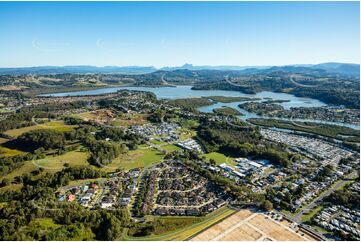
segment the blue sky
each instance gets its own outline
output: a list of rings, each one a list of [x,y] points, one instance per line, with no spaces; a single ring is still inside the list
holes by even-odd
[[[43,65],[93,65],[100,66],[111,65],[126,66],[130,65],[155,66],[175,66],[191,63],[195,65],[275,65],[317,63],[333,61],[359,63],[360,57],[359,2],[104,2],[0,2],[0,67],[36,66]]]

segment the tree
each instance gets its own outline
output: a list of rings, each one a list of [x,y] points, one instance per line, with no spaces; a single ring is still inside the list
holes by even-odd
[[[52,149],[63,148],[65,144],[65,138],[64,133],[54,130],[49,130],[46,129],[42,130],[33,130],[25,133],[18,137],[15,142],[17,142],[20,147],[24,147],[26,149],[41,149],[36,153],[41,153],[45,150]]]
[[[271,211],[273,209],[273,205],[269,200],[265,200],[262,204],[262,208],[267,211]]]
[[[0,184],[1,188],[2,187],[10,185],[10,180],[7,178],[3,178],[3,179]]]

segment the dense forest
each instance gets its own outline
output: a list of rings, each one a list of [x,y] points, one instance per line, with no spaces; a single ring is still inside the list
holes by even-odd
[[[232,157],[248,156],[252,156],[256,158],[262,158],[267,159],[276,164],[287,166],[290,164],[289,155],[283,148],[274,144],[265,143],[257,129],[253,128],[245,128],[241,126],[232,126],[225,122],[214,122],[204,121],[205,123],[200,124],[197,131],[197,138],[205,150],[209,152],[219,151]]]
[[[94,178],[100,177],[106,175],[87,167],[81,167],[79,168],[67,168],[54,174],[46,174],[39,179],[33,180],[26,174],[22,179],[24,186],[20,192],[8,192],[2,193],[1,202],[9,201],[8,205],[0,208],[0,240],[68,240],[72,238],[80,240],[84,239],[89,240],[95,239],[102,240],[117,240],[121,235],[123,230],[130,226],[129,213],[124,209],[110,210],[99,209],[93,210],[89,210],[80,205],[74,204],[57,203],[54,195],[57,187],[67,185],[69,181],[77,179]],[[45,218],[55,224],[44,228],[38,226],[36,221],[44,221]]]

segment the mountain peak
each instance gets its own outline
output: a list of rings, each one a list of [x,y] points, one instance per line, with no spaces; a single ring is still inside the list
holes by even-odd
[[[182,66],[181,67],[182,69],[186,69],[193,68],[193,65],[191,64],[186,63]]]

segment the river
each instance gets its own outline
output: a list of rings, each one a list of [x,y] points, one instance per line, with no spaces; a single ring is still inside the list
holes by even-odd
[[[158,99],[173,99],[186,98],[199,97],[218,96],[239,97],[261,98],[261,101],[272,99],[285,100],[289,100],[289,102],[278,103],[286,109],[290,109],[292,107],[315,107],[326,106],[328,105],[316,99],[299,97],[289,94],[264,91],[256,94],[247,94],[237,91],[211,90],[191,90],[192,86],[177,86],[175,87],[121,87],[103,88],[92,90],[69,92],[46,94],[38,95],[41,96],[51,96],[55,97],[97,95],[117,92],[119,90],[127,90],[146,91],[154,93]],[[235,108],[245,115],[239,117],[243,119],[253,118],[257,118],[261,116],[248,112],[245,110],[238,107],[241,102],[223,103],[219,102],[209,106],[198,108],[199,111],[206,112],[212,112],[214,108],[218,108],[224,106]],[[294,119],[297,121],[309,121],[325,123],[339,125],[359,129],[358,125],[349,124],[337,122],[329,122],[318,120],[308,120]]]

